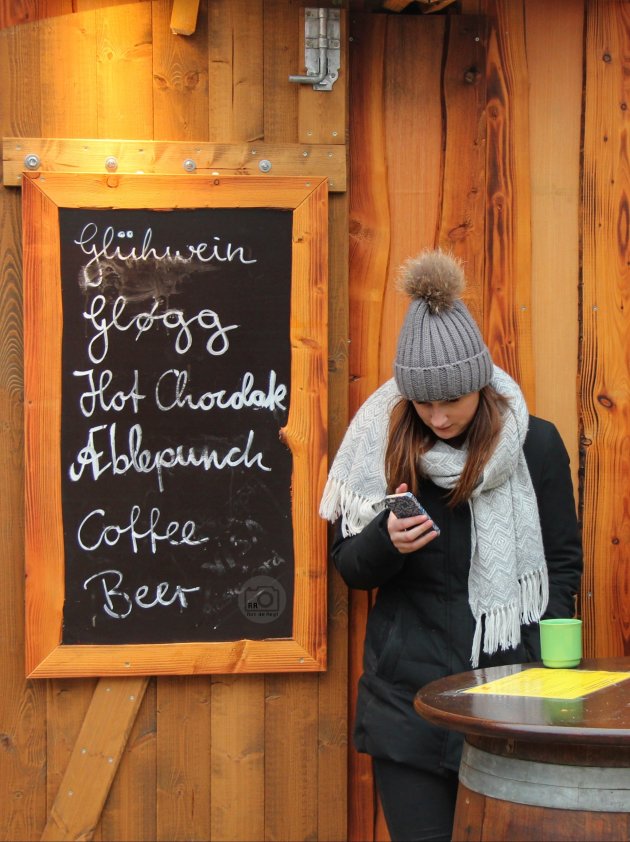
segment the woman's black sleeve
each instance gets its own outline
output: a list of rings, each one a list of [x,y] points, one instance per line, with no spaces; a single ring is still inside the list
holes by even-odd
[[[572,617],[575,612],[575,596],[579,591],[583,565],[582,544],[576,513],[574,495],[568,454],[560,435],[555,426],[547,422],[545,426],[544,445],[539,456],[540,471],[536,488],[544,548],[548,568],[550,596],[545,618]]]
[[[354,588],[367,590],[381,586],[400,571],[405,561],[405,556],[397,551],[390,539],[386,524],[389,512],[385,511],[377,515],[359,534],[344,538],[341,532],[340,521],[336,526],[336,534],[332,549],[332,556],[336,567],[347,585]]]

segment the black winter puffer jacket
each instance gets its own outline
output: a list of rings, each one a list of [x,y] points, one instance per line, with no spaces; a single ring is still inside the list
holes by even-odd
[[[458,769],[461,755],[462,736],[433,726],[415,713],[412,698],[423,685],[447,675],[469,671],[475,620],[468,604],[468,576],[470,564],[470,512],[468,504],[449,509],[444,490],[425,480],[420,493],[420,500],[441,529],[441,535],[417,553],[400,554],[392,544],[386,526],[388,511],[382,512],[358,535],[343,539],[339,530],[333,549],[334,562],[349,587],[379,590],[369,615],[365,639],[363,673],[359,683],[354,739],[357,750],[374,756],[383,757],[427,770]],[[550,597],[545,617],[571,617],[574,612],[574,596],[578,591],[582,569],[582,553],[567,452],[554,424],[531,416],[524,451],[537,498],[549,575]],[[521,646],[488,657],[482,653],[479,668],[540,660],[538,624],[522,627]]]

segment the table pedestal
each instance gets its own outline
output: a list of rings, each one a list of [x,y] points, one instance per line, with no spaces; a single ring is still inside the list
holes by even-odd
[[[454,841],[527,840],[564,840],[568,842],[630,839],[630,747],[598,746],[522,742],[514,739],[486,738],[468,735],[464,746],[453,836]]]

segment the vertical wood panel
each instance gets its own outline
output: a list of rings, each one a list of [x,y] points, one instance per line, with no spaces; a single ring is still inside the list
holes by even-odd
[[[0,527],[1,559],[4,605],[0,620],[3,686],[0,696],[0,778],[4,783],[0,790],[0,809],[3,839],[34,839],[45,822],[46,723],[45,686],[37,682],[25,682],[23,633],[24,619],[24,594],[22,561],[24,553],[23,419],[22,318],[20,224],[19,194],[0,188],[0,382],[0,458],[1,492]]]
[[[350,196],[349,287],[350,384],[349,391],[349,416],[353,416],[361,404],[378,385],[381,308],[388,268],[390,235],[386,163],[384,157],[384,128],[383,92],[385,65],[386,19],[380,16],[352,15],[350,26],[350,97],[352,106],[349,117],[350,143],[349,192]],[[370,840],[374,838],[373,824],[375,805],[370,759],[350,748],[348,765],[349,785],[348,840]],[[357,682],[361,672],[364,631],[370,604],[370,594],[352,589],[349,594],[349,652],[348,675],[350,698],[348,727],[351,734],[355,718]]]
[[[20,192],[0,187],[0,544],[2,548],[0,564],[4,598],[0,621],[3,684],[0,699],[0,808],[3,839],[33,839],[41,831],[46,819],[46,686],[39,682],[25,682],[23,629],[24,623],[24,499],[23,364],[21,220]],[[39,133],[39,63],[38,24],[0,32],[0,127],[3,134],[14,129],[27,134],[33,129]]]
[[[144,2],[119,8],[110,8],[96,12],[96,72],[98,119],[98,137],[151,139],[153,135],[153,109],[151,4]]]
[[[42,840],[70,840],[92,838],[142,700],[146,687],[146,678],[134,676],[111,680],[104,678],[99,680],[72,750],[72,754],[58,789],[55,801],[50,810]]]
[[[208,115],[209,111],[208,94],[207,11],[207,5],[203,4],[199,10],[195,33],[190,36],[173,35],[170,30],[170,20],[172,8],[172,0],[153,0],[153,16],[154,139],[208,141]]]
[[[630,6],[624,2],[593,0],[587,10],[585,123],[584,127],[582,339],[580,385],[584,453],[583,509],[585,518],[583,536],[586,568],[584,580],[587,651],[590,656],[630,655],[630,524],[627,514],[629,502],[630,368],[628,354],[630,343],[630,242],[629,203],[630,183],[629,116],[630,88]]]
[[[528,107],[529,103],[522,0],[497,0],[493,3],[496,21],[489,40],[487,78],[488,113],[487,130],[487,152],[486,291],[484,331],[494,361],[516,379],[524,392],[530,411],[535,411],[535,391],[531,328],[531,233]]]
[[[391,377],[399,330],[408,306],[408,298],[396,292],[395,282],[401,263],[421,250],[435,247],[443,177],[443,119],[441,93],[441,77],[443,42],[446,29],[444,17],[416,18],[390,17],[387,22],[385,86],[383,93],[384,121],[384,153],[386,163],[389,218],[389,263],[381,310],[380,354],[378,376],[379,384]]]
[[[157,839],[156,808],[157,767],[156,762],[156,687],[154,681],[148,681],[143,701],[132,728],[122,756],[119,769],[106,802],[100,827],[100,835],[103,840],[123,839],[138,842],[153,842]]]
[[[266,685],[265,751],[265,840],[289,842],[318,838],[317,769],[318,738],[317,707],[318,675],[294,675],[286,676],[267,676]]]
[[[576,491],[578,462],[577,381],[578,346],[579,218],[580,164],[584,3],[580,0],[566,0],[561,4],[550,4],[544,0],[529,0],[526,6],[526,36],[530,89],[530,138],[532,193],[532,308],[537,412],[557,425],[570,454]]]
[[[43,136],[92,137],[97,135],[96,59],[95,13],[89,12],[84,15],[66,15],[44,21],[40,26],[40,43],[41,85],[40,91],[41,129]],[[54,681],[48,683],[47,705],[48,759],[47,792],[49,811],[59,792],[59,787],[67,768],[84,717],[89,706],[96,683],[91,680],[81,680],[76,682]],[[94,838],[100,839],[100,829]]]
[[[46,779],[47,801],[47,814],[49,814],[59,792],[59,788],[67,767],[96,686],[96,680],[83,679],[79,682],[64,680],[41,682],[47,691],[47,701],[46,722],[48,730],[47,751],[47,774]],[[101,839],[100,827],[93,839]]]
[[[443,96],[445,116],[445,140],[441,210],[437,244],[458,256],[464,262],[467,284],[465,299],[480,328],[483,329],[484,246],[485,236],[486,83],[485,70],[488,33],[485,18],[455,16],[449,19],[443,80]]]
[[[213,0],[209,6],[208,45],[209,77],[209,140],[215,142],[251,142],[263,139],[263,0]]]
[[[381,310],[388,270],[390,241],[391,237],[385,138],[384,83],[387,28],[387,17],[354,15],[351,24],[351,97],[353,104],[350,120],[350,135],[355,140],[350,147],[350,265],[349,288],[350,323],[350,416],[354,413],[379,384],[379,342],[381,327]]]
[[[40,94],[40,24],[33,24],[0,31],[0,79],[2,79],[2,94],[0,98],[0,117],[5,135],[11,132],[13,136],[39,136],[41,131]]]
[[[348,686],[348,603],[347,588],[334,568],[329,562],[328,597],[328,669],[319,679],[318,816],[318,841],[323,842],[336,842],[347,838]],[[347,230],[348,210],[348,194],[331,194],[329,198],[329,398],[329,463],[331,463],[348,422],[348,234]]]
[[[44,21],[41,25],[41,82],[40,86],[42,115],[41,128],[43,137],[96,137],[98,132],[97,109],[95,16],[93,11],[81,14],[68,15]]]
[[[210,784],[211,709],[210,702],[211,687],[209,676],[184,676],[171,678],[158,678],[157,686],[157,840],[206,840],[211,838],[210,831],[211,793]]]
[[[212,799],[211,838],[236,842],[256,842],[265,838],[265,809],[264,786],[265,744],[264,712],[265,708],[265,681],[261,676],[216,676],[212,683]]]
[[[263,65],[264,91],[264,137],[267,142],[298,142],[298,92],[297,85],[288,81],[289,75],[295,74],[303,64],[303,56],[299,57],[300,19],[300,7],[309,3],[301,4],[295,0],[263,0],[264,16],[264,42]]]

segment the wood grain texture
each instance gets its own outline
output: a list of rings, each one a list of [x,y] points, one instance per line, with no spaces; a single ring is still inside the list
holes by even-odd
[[[384,156],[385,144],[384,81],[386,46],[386,18],[355,15],[351,23],[351,95],[353,108],[350,118],[350,134],[361,141],[350,146],[350,244],[349,248],[350,368],[349,410],[351,417],[379,384],[379,342],[382,304],[387,276],[391,233],[387,173],[387,164]],[[369,55],[370,61],[362,60]]]
[[[100,8],[129,4],[130,0],[21,0],[17,2],[8,0],[0,5],[0,29],[26,25],[33,22],[47,18]],[[145,0],[136,0],[136,2],[145,2]]]
[[[165,140],[172,139],[198,141],[207,141],[209,137],[208,66],[207,41],[208,34],[207,5],[200,6],[195,33],[186,37],[173,35],[170,28],[171,10],[171,0],[152,0],[152,14],[154,107],[153,112],[153,138]]]
[[[242,842],[255,842],[265,838],[265,678],[257,676],[217,676],[212,678],[212,740],[210,757],[212,781],[211,796],[212,800],[211,833],[209,838]]]
[[[26,528],[25,543],[27,590],[26,625],[32,632],[26,643],[27,675],[31,672],[31,667],[57,645],[63,599],[63,544],[60,488],[46,478],[58,476],[61,469],[58,442],[61,410],[58,389],[60,374],[62,315],[60,292],[56,277],[59,265],[58,222],[56,210],[30,182],[24,184],[24,196],[31,196],[24,208],[24,287],[25,360],[24,365],[25,393]],[[39,474],[27,468],[39,463]]]
[[[153,138],[153,59],[151,5],[147,3],[137,3],[130,6],[100,10],[95,13],[96,37],[96,81],[98,118],[97,137],[122,137]]]
[[[488,49],[487,84],[487,170],[486,193],[486,251],[484,317],[485,338],[495,363],[511,374],[521,387],[531,412],[535,412],[535,388],[532,349],[531,304],[531,233],[528,108],[529,104],[527,66],[524,37],[523,4],[509,0],[495,0],[494,7],[496,21],[491,31]]]
[[[446,28],[444,17],[410,19],[390,17],[387,21],[386,57],[396,55],[396,61],[387,60],[385,65],[383,99],[384,123],[384,145],[382,152],[387,170],[387,195],[389,239],[388,265],[381,304],[378,374],[378,385],[391,377],[399,330],[408,306],[408,298],[397,291],[396,282],[401,264],[424,249],[435,247],[443,179],[444,118],[441,93],[442,55]]]
[[[157,756],[156,772],[157,840],[198,840],[211,839],[211,813],[213,809],[213,799],[210,784],[210,749],[213,737],[212,728],[211,682],[209,677],[180,676],[171,678],[160,678],[157,682]]]
[[[299,56],[300,23],[300,7],[309,4],[288,0],[264,0],[263,59],[263,77],[264,89],[263,94],[264,112],[263,127],[265,140],[269,142],[297,142],[299,138],[298,131],[298,100],[299,92],[297,86],[288,81],[289,75],[295,74],[303,63],[303,57]]]
[[[155,680],[148,679],[144,697],[133,722],[122,755],[117,773],[112,782],[97,831],[93,839],[109,840],[118,837],[122,839],[132,839],[138,842],[154,842],[158,839],[156,801],[158,765],[156,755],[157,705]]]
[[[19,135],[39,134],[41,130],[41,115],[39,97],[33,96],[32,92],[40,88],[40,24],[32,24],[10,30],[0,30],[0,77],[3,81],[0,99],[0,119],[4,132]]]
[[[630,374],[626,352],[630,342],[628,287],[629,214],[628,113],[626,105],[630,96],[627,67],[630,44],[630,10],[626,3],[589,3],[586,19],[586,88],[584,138],[584,167],[582,209],[583,246],[582,339],[580,363],[580,404],[582,417],[584,548],[585,552],[584,605],[587,653],[597,656],[630,653],[630,578],[628,562],[630,531],[627,515],[629,466],[627,444],[630,427]]]
[[[140,677],[130,677],[113,681],[103,678],[98,683],[78,736],[43,833],[42,840],[71,840],[91,837],[100,818],[101,812],[146,688],[147,679]]]
[[[263,0],[219,0],[209,5],[208,39],[209,84],[209,140],[221,143],[238,142],[251,143],[264,140],[263,117]]]
[[[0,538],[3,549],[1,562],[3,587],[6,601],[1,620],[3,690],[0,696],[0,778],[5,783],[0,790],[0,809],[3,839],[36,839],[46,821],[46,766],[47,762],[46,685],[24,680],[24,571],[24,460],[23,297],[22,293],[21,206],[19,193],[0,188],[0,396]],[[0,32],[0,76],[3,80],[0,102],[0,123],[4,129],[25,133],[40,129],[39,97],[32,95],[32,85],[37,91],[39,84],[39,29],[37,25],[26,25],[19,30]]]
[[[328,395],[327,391],[328,355],[328,245],[327,233],[328,205],[326,183],[322,182],[294,211],[292,273],[295,283],[292,296],[290,337],[291,347],[291,382],[302,386],[293,389],[288,419],[282,435],[293,455],[292,494],[294,534],[301,537],[295,544],[295,607],[309,606],[310,610],[299,613],[294,622],[294,636],[325,666],[326,574],[322,561],[326,558],[326,529],[323,521],[313,523],[313,513],[317,511],[328,472],[327,437]],[[314,558],[321,561],[312,565]]]
[[[486,18],[452,16],[448,21],[445,62],[443,77],[444,139],[442,194],[438,224],[437,246],[450,251],[463,261],[467,282],[465,300],[481,330],[484,326],[485,211],[486,155],[486,79],[485,74],[488,33]]]
[[[469,789],[460,783],[458,789],[455,820],[452,837],[457,842],[479,842],[482,838],[482,830],[484,822],[485,800],[484,796]]]
[[[514,803],[481,795],[460,784],[458,799],[458,814],[453,834],[453,842],[471,842],[516,839],[526,842],[539,842],[540,838],[564,842],[574,842],[578,840],[608,840],[612,842],[626,838],[630,829],[630,819],[627,813],[586,813],[574,810],[556,809]]]
[[[80,681],[60,680],[36,683],[43,687],[46,694],[46,716],[47,734],[46,757],[46,772],[47,816],[49,815],[58,793],[84,719],[90,705],[98,679]],[[101,833],[97,830],[92,834],[92,839],[101,840]],[[46,824],[46,818],[42,823],[42,829]]]
[[[578,336],[579,325],[578,300],[579,275],[580,121],[583,76],[583,48],[584,4],[579,0],[550,5],[541,0],[527,2],[525,20],[530,93],[530,140],[532,195],[532,311],[537,412],[557,425],[570,455],[576,496],[578,488],[578,431],[577,398]]]
[[[0,696],[0,779],[5,783],[0,789],[0,810],[3,839],[33,839],[44,824],[46,812],[45,780],[42,771],[46,762],[46,688],[39,683],[24,681],[24,578],[21,561],[24,555],[24,526],[23,323],[21,231],[21,203],[16,192],[0,188],[0,532],[2,582],[6,602],[0,616],[3,686]],[[3,80],[0,98],[0,119],[2,126],[28,131],[28,126],[39,127],[39,109],[27,98],[28,80],[39,82],[37,29],[29,25],[16,39],[5,32],[0,33],[0,76]]]
[[[317,676],[266,677],[265,716],[265,840],[289,842],[318,838],[317,762],[312,762],[318,751],[318,731]]]
[[[96,54],[96,29],[94,12],[87,12],[80,15],[66,15],[40,23],[40,55],[41,77],[39,92],[41,108],[41,128],[43,136],[54,137],[89,137],[98,136],[98,128]]]
[[[349,417],[353,416],[366,398],[379,384],[379,342],[381,318],[380,313],[387,273],[390,236],[386,164],[383,153],[385,132],[383,106],[386,29],[385,20],[379,16],[353,15],[350,23],[351,47],[350,54],[350,95],[353,106],[350,112],[350,136],[357,139],[350,144],[349,326],[350,347],[349,366]],[[370,759],[350,747],[348,766],[348,840],[373,840],[375,803]],[[353,729],[356,710],[356,689],[362,666],[364,630],[371,602],[370,593],[351,590],[349,596],[348,682],[350,687],[349,732]]]
[[[345,148],[332,144],[298,144],[236,143],[228,144],[192,143],[184,141],[160,141],[60,138],[50,139],[21,136],[3,138],[3,183],[7,186],[19,186],[25,166],[24,160],[27,155],[36,154],[41,163],[37,171],[106,173],[106,159],[112,155],[117,161],[116,174],[152,174],[181,175],[184,171],[183,163],[188,159],[194,161],[195,169],[191,176],[262,175],[259,165],[261,160],[268,160],[272,166],[267,178],[275,179],[279,176],[327,177],[330,191],[343,192],[346,188],[346,171]]]
[[[348,601],[347,588],[329,560],[328,569],[328,648],[327,672],[319,676],[318,793],[318,839],[322,842],[336,842],[341,839],[347,839],[348,683]],[[348,198],[346,194],[329,195],[329,271],[328,318],[329,322],[328,385],[328,450],[330,463],[347,425],[348,341]],[[337,809],[329,809],[333,803]]]

